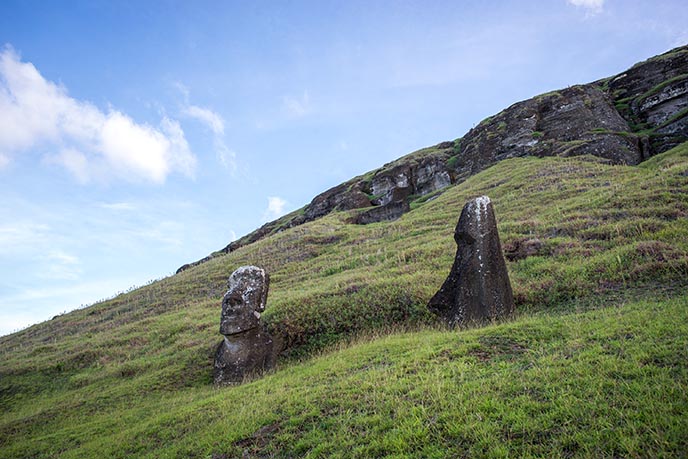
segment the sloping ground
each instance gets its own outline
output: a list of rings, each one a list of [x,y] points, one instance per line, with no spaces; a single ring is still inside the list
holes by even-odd
[[[306,206],[266,224],[200,260],[182,266],[176,271],[179,273],[217,257],[231,252],[269,236],[299,225],[319,219],[333,212],[360,209],[367,209],[357,214],[351,222],[362,224],[394,220],[410,210],[410,202],[423,196],[428,197],[452,184],[465,179],[470,173],[455,170],[458,144],[458,140],[445,142],[413,152],[368,173],[353,178],[318,195]]]
[[[175,388],[166,383],[164,376],[119,374],[103,385],[84,385],[84,376],[72,376],[68,381],[52,382],[55,392],[42,392],[30,402],[2,409],[0,457],[214,458],[265,457],[436,457],[683,457],[688,447],[688,295],[671,300],[604,304],[605,308],[584,313],[525,316],[511,323],[462,332],[429,331],[392,335],[286,367],[258,381],[220,390],[209,387]]]
[[[243,450],[290,451],[293,456],[320,451],[321,455],[338,452],[335,440],[322,440],[320,432],[331,432],[344,447],[360,446],[359,456],[408,451],[431,456],[451,444],[454,451],[480,454],[510,448],[525,453],[555,446],[563,457],[572,452],[593,456],[601,450],[611,455],[672,455],[684,443],[675,432],[685,432],[686,330],[685,306],[688,270],[688,142],[636,167],[607,165],[594,157],[508,159],[429,201],[416,200],[413,210],[397,221],[364,226],[347,224],[357,211],[337,213],[285,231],[194,268],[103,303],[53,319],[0,340],[0,457],[161,456],[197,452],[200,458]],[[288,355],[304,355],[355,335],[397,326],[414,327],[433,322],[424,306],[448,273],[455,250],[452,233],[464,201],[483,193],[493,198],[521,321],[483,332],[409,335],[299,365],[289,362]],[[273,277],[265,320],[288,348],[282,359],[283,370],[260,382],[217,392],[210,388],[213,349],[221,338],[218,332],[220,301],[228,274],[244,263],[266,267]],[[599,306],[602,298],[613,307],[634,295],[679,297],[666,303],[633,305],[627,332],[625,307],[585,316],[533,319],[531,315]],[[490,352],[516,353],[514,360],[490,357]],[[465,390],[466,397],[445,406],[441,396],[452,399]],[[512,443],[487,443],[497,433]],[[522,392],[504,386],[513,379]],[[619,398],[606,398],[619,389]]]

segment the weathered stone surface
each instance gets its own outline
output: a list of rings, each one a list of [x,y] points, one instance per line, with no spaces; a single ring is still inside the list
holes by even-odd
[[[441,143],[405,156],[367,174],[352,179],[320,194],[302,209],[265,225],[203,259],[183,266],[179,272],[283,230],[317,219],[335,211],[370,208],[351,221],[364,224],[396,218],[410,209],[409,202],[418,197],[443,189],[452,184],[458,183],[504,159],[527,156],[560,156],[593,155],[617,164],[634,164],[669,149],[688,139],[688,46],[683,46],[635,65],[630,69],[613,77],[544,94],[516,103],[492,117],[486,119],[460,139]]]
[[[228,290],[223,299],[220,323],[220,334],[229,335],[242,332],[259,326],[260,315],[264,310],[266,305],[269,286],[269,277],[264,269],[253,266],[243,266],[233,272],[228,281]]]
[[[214,380],[216,384],[228,384],[239,383],[247,376],[271,368],[274,364],[276,351],[272,337],[264,330],[260,322],[260,313],[265,310],[269,286],[269,276],[264,269],[253,266],[243,266],[233,272],[228,281],[228,290],[223,299],[220,323],[220,331],[225,337],[216,350],[214,365]]]
[[[688,46],[683,46],[638,63],[628,70],[609,79],[597,83],[607,87],[607,91],[613,98],[620,113],[629,123],[634,131],[639,131],[640,138],[645,143],[644,158],[664,152],[688,139],[688,77]],[[653,134],[643,138],[643,132]]]
[[[456,228],[454,237],[458,247],[454,263],[450,273],[443,285],[430,301],[428,306],[430,310],[444,318],[450,326],[461,326],[494,320],[511,314],[514,309],[513,295],[504,258],[502,254],[493,208],[490,200],[486,195],[470,201],[464,206]]]
[[[688,67],[688,46],[682,46],[635,64],[629,69],[611,78],[608,83],[609,92],[620,92],[619,96],[626,98],[629,97],[633,98],[646,93],[664,82],[675,78],[685,74]]]
[[[214,382],[219,385],[241,383],[245,377],[257,374],[274,366],[275,356],[273,339],[260,326],[241,333],[229,335],[218,345],[215,356],[213,378]]]
[[[472,175],[503,159],[526,156],[572,156],[588,154],[608,159],[617,164],[638,164],[642,159],[637,140],[616,133],[630,131],[628,124],[615,109],[611,99],[597,87],[590,85],[581,85],[542,95],[513,105],[475,127],[462,139],[460,155],[463,168],[467,168]]]
[[[347,182],[324,192],[314,198],[304,211],[304,222],[311,221],[321,217],[335,210],[348,210],[371,206],[370,200],[363,190],[363,184],[355,182],[351,183]]]
[[[446,162],[434,157],[423,159],[415,171],[415,194],[422,196],[447,187],[453,183],[449,168]]]
[[[411,209],[407,201],[398,201],[396,202],[391,202],[383,206],[377,206],[370,209],[366,210],[355,216],[352,222],[356,224],[362,224],[362,225],[376,222],[396,220]]]
[[[376,197],[373,201],[374,205],[384,206],[392,202],[401,200],[412,193],[412,185],[411,178],[412,174],[411,167],[405,163],[388,170],[380,171],[374,175],[371,181],[371,194]]]

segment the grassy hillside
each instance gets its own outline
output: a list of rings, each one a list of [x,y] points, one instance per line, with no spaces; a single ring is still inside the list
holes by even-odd
[[[442,194],[419,199],[399,221],[361,226],[349,224],[354,212],[338,213],[285,231],[115,299],[53,319],[0,340],[0,457],[234,457],[242,454],[325,457],[331,455],[367,457],[384,455],[440,457],[447,448],[455,455],[520,455],[585,456],[670,456],[686,449],[687,376],[688,196],[688,142],[637,167],[607,165],[595,158],[522,158],[506,160]],[[310,359],[313,354],[359,334],[368,335],[400,327],[421,329],[436,326],[424,306],[448,274],[454,254],[453,229],[465,200],[485,193],[493,199],[505,251],[514,255],[508,263],[519,315],[512,323],[466,332],[424,331],[393,336]],[[221,338],[218,332],[220,302],[229,273],[245,263],[265,267],[272,276],[265,321],[289,349],[273,375],[240,387],[217,390],[210,387],[213,350]],[[529,257],[519,259],[519,245],[538,248]],[[645,298],[627,305],[629,298]]]
[[[688,447],[688,371],[686,364],[688,341],[688,296],[678,299],[615,305],[587,313],[536,315],[503,325],[459,333],[431,331],[393,335],[288,366],[260,380],[242,386],[218,390],[207,386],[173,389],[159,379],[117,375],[119,381],[67,391],[54,386],[55,392],[3,414],[1,457],[221,458],[236,457],[553,457],[682,457]]]

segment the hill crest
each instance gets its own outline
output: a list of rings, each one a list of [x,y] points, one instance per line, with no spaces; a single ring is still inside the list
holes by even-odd
[[[516,103],[481,122],[462,137],[416,151],[321,193],[303,208],[268,223],[202,259],[182,266],[177,273],[286,229],[318,219],[332,212],[362,209],[351,219],[352,223],[366,224],[397,219],[417,204],[433,198],[451,185],[456,184],[502,160],[515,157],[572,156],[591,155],[609,160],[613,164],[636,164],[676,146],[688,138],[688,44],[636,64],[628,70],[608,78],[547,93]]]

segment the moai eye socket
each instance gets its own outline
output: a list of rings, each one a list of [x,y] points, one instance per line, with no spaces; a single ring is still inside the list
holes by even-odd
[[[243,301],[241,297],[239,296],[233,296],[229,298],[228,299],[227,303],[231,306],[234,307],[239,306],[243,304]]]

